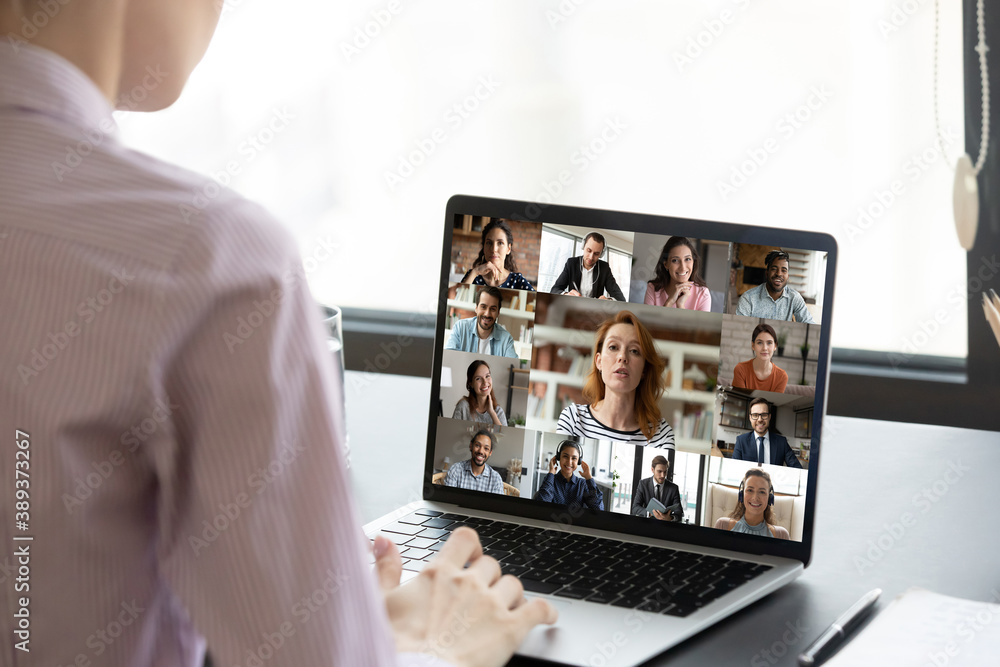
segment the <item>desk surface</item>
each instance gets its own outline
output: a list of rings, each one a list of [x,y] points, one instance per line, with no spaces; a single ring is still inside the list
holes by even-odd
[[[884,589],[879,608],[910,586],[921,586],[947,595],[1000,602],[1000,542],[991,509],[998,504],[997,478],[1000,473],[1000,433],[833,417],[828,416],[817,507],[816,536],[812,562],[797,581],[654,659],[649,665],[795,665],[796,655],[866,591],[878,587]],[[419,497],[430,386],[429,379],[348,372],[346,377],[348,426],[352,453],[352,474],[362,520],[367,522]],[[393,401],[395,414],[405,410],[406,419],[386,420],[378,416],[387,396],[407,396],[407,401]],[[532,664],[528,660],[516,659],[511,664]]]

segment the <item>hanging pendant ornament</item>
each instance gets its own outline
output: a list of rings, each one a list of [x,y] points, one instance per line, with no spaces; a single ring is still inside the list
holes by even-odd
[[[967,251],[971,251],[975,242],[979,216],[979,197],[977,179],[977,173],[968,154],[963,154],[958,160],[956,166],[953,193],[953,208],[956,230],[960,244]]]
[[[977,233],[979,217],[979,198],[977,178],[985,163],[989,137],[989,84],[986,54],[988,50],[985,37],[984,0],[977,0],[977,18],[978,40],[975,50],[979,55],[981,78],[982,104],[981,121],[981,140],[979,154],[974,166],[969,154],[963,154],[956,163],[953,187],[953,212],[957,236],[962,247],[967,251],[971,251],[974,246]],[[947,162],[948,159],[942,135],[938,109],[938,51],[940,27],[939,10],[940,0],[935,0],[935,47],[934,70],[934,111],[939,149]]]

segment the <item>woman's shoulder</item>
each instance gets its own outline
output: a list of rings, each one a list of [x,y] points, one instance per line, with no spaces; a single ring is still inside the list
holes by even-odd
[[[774,537],[779,539],[790,540],[790,535],[787,529],[782,526],[778,525],[768,525],[772,528]]]
[[[581,415],[580,408],[583,407],[581,404],[571,403],[562,410],[558,419],[559,427],[563,427],[562,432],[557,426],[557,431],[561,432],[573,434],[581,421]]]
[[[580,410],[585,405],[583,404],[570,403],[560,412],[560,419],[564,416],[574,421],[577,421],[581,415]]]
[[[675,441],[673,429],[669,424],[666,419],[661,417],[653,436],[647,443],[650,446],[661,448],[673,448],[675,445]]]
[[[714,527],[717,529],[731,530],[736,521],[728,517],[720,517],[716,522]]]
[[[711,303],[712,301],[710,289],[705,285],[695,285],[696,293],[695,305],[697,309],[707,312],[711,312]]]

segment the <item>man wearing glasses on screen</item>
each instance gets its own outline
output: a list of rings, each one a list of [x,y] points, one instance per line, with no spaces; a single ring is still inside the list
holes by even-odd
[[[749,415],[753,432],[743,434],[737,437],[732,459],[737,460],[752,461],[758,464],[783,465],[796,468],[803,468],[791,449],[786,438],[769,427],[773,411],[771,404],[763,396],[751,400]]]
[[[801,295],[787,284],[789,272],[789,254],[781,250],[773,250],[765,257],[766,273],[765,283],[746,291],[740,296],[735,314],[743,316],[758,317],[768,319],[800,322],[810,324],[815,323]]]

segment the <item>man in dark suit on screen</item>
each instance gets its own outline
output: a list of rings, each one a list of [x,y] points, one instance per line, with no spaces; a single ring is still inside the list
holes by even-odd
[[[606,245],[604,237],[595,231],[585,236],[582,256],[572,257],[568,259],[561,273],[551,288],[550,293],[625,301],[625,297],[620,289],[612,272],[609,263],[600,259]]]
[[[673,504],[681,505],[679,488],[676,484],[666,481],[669,464],[665,456],[659,455],[652,460],[651,467],[653,475],[649,478],[642,479],[637,485],[632,497],[631,514],[638,516],[647,516],[646,508],[653,497],[669,509]],[[663,513],[654,509],[650,515],[658,520],[680,522],[683,517],[683,506],[676,511]]]
[[[773,413],[773,407],[764,397],[757,397],[750,402],[750,416],[753,432],[743,434],[737,437],[732,458],[736,460],[753,461],[759,464],[783,465],[796,468],[802,467],[785,437],[775,432],[769,426]]]

